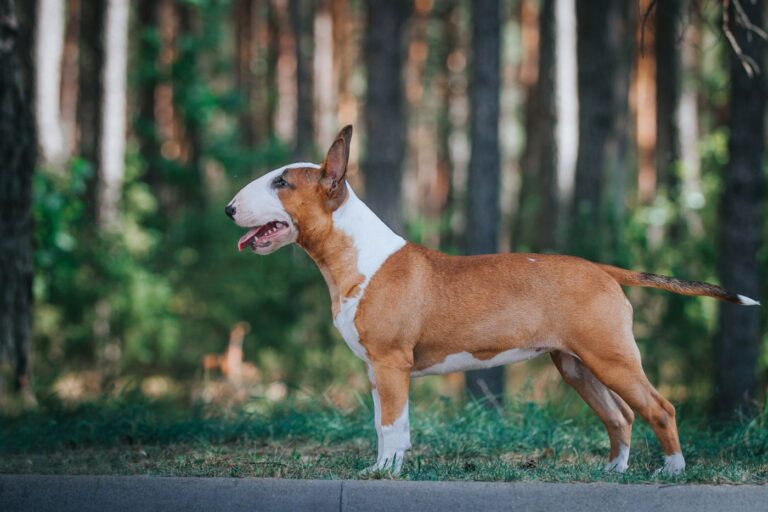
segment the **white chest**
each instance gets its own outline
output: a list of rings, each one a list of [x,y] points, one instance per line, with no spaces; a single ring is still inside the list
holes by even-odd
[[[365,348],[361,345],[359,334],[355,325],[355,318],[362,293],[357,297],[342,301],[340,305],[339,312],[334,319],[334,324],[346,343],[356,356],[367,362],[367,354]]]
[[[334,228],[341,230],[352,240],[356,255],[356,270],[364,278],[355,297],[345,298],[340,301],[339,311],[334,320],[334,324],[351,350],[361,359],[368,361],[366,350],[361,344],[359,335],[355,323],[355,318],[361,298],[374,275],[389,257],[405,245],[405,240],[394,233],[355,195],[353,190],[347,185],[349,194],[347,200],[332,214]]]

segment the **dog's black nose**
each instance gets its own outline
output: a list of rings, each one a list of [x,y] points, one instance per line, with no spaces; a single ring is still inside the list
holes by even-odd
[[[234,218],[234,214],[236,213],[236,209],[235,207],[231,205],[227,205],[224,210],[226,215],[227,215],[231,218]]]

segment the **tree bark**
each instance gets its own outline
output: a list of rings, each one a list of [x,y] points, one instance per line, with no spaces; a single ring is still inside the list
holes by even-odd
[[[79,127],[79,155],[92,166],[93,172],[89,180],[86,198],[89,214],[94,217],[97,215],[97,194],[98,182],[96,172],[100,167],[101,155],[100,151],[102,128],[102,118],[101,111],[103,90],[102,83],[102,73],[104,57],[103,37],[106,2],[98,1],[81,10],[80,23],[79,88],[80,94],[78,104],[77,123]]]
[[[367,27],[365,31],[365,57],[367,72],[366,110],[365,114],[366,144],[364,165],[366,198],[369,206],[388,226],[397,232],[402,232],[401,205],[401,188],[402,170],[405,148],[405,114],[404,110],[403,71],[404,35],[403,26],[411,9],[408,0],[373,0],[367,4]]]
[[[763,70],[749,78],[736,55],[730,52],[730,78],[729,160],[724,173],[724,188],[721,200],[721,221],[719,241],[719,276],[724,287],[758,300],[760,291],[760,271],[758,252],[762,244],[765,186],[763,171],[763,158],[765,147],[765,130],[766,82]],[[719,327],[716,342],[715,406],[718,413],[729,418],[734,409],[746,410],[752,408],[757,386],[756,371],[761,335],[759,309],[722,303],[720,307]],[[744,54],[762,65],[765,61],[765,42],[734,22],[736,17],[731,3],[730,28]],[[762,2],[741,2],[744,12],[752,22],[760,26],[763,19],[764,10]]]
[[[64,45],[61,68],[61,119],[64,142],[64,151],[67,158],[71,155],[74,148],[77,131],[77,113],[79,70],[78,66],[79,54],[79,25],[81,5],[80,0],[69,0],[66,21]]]
[[[599,258],[602,230],[602,198],[607,146],[615,123],[614,83],[620,50],[617,42],[611,36],[611,24],[616,22],[621,3],[608,0],[579,0],[576,6],[579,115],[579,142],[574,189],[570,235],[570,244],[572,253],[592,259]]]
[[[115,232],[120,226],[120,200],[124,178],[124,167],[126,136],[126,120],[127,60],[129,5],[128,0],[109,0],[107,4],[104,36],[104,45],[103,90],[101,112],[100,162],[99,171],[98,210],[97,220],[101,229]]]
[[[35,44],[35,116],[42,161],[55,167],[61,166],[66,158],[65,145],[61,116],[60,91],[64,42],[65,14],[65,0],[38,0],[38,12],[42,14],[37,17]]]
[[[680,157],[679,142],[679,134],[676,115],[679,104],[680,92],[680,64],[678,42],[677,43],[681,6],[679,0],[658,0],[656,8],[654,47],[656,66],[656,163],[657,187],[664,187],[671,200],[675,201],[679,187],[679,179],[675,166]]]
[[[298,161],[312,161],[315,134],[314,111],[314,68],[313,64],[314,52],[314,1],[306,0],[290,0],[290,14],[295,39],[297,104],[296,117],[296,135],[294,149],[294,159]]]
[[[238,114],[238,121],[242,142],[248,147],[256,146],[256,138],[255,134],[256,122],[252,115],[251,92],[253,85],[253,68],[256,48],[254,42],[254,11],[256,7],[254,0],[238,0],[233,3],[233,13],[235,29],[235,47],[236,57],[235,78],[239,94],[243,102]]]
[[[500,172],[499,122],[500,112],[501,9],[499,0],[476,0],[472,5],[472,71],[470,85],[470,106],[471,153],[468,174],[467,203],[467,253],[472,254],[496,253],[498,246],[498,231],[500,220],[499,194]],[[494,405],[494,401],[502,399],[504,384],[504,367],[467,372],[467,391],[474,397],[486,400],[487,405]]]
[[[161,211],[166,212],[162,191],[158,190],[162,187],[160,140],[156,116],[157,103],[156,96],[160,78],[158,68],[162,65],[159,58],[162,45],[159,29],[159,6],[157,0],[141,0],[138,5],[137,14],[141,32],[139,46],[139,60],[144,63],[151,63],[152,70],[141,74],[137,87],[138,114],[134,123],[134,128],[138,141],[142,158],[146,166],[144,178],[157,197],[161,205]]]
[[[539,49],[538,76],[536,84],[529,91],[529,99],[526,103],[526,144],[521,160],[522,182],[520,192],[518,213],[515,224],[515,234],[513,241],[515,248],[537,252],[556,249],[558,209],[559,205],[557,171],[557,121],[555,90],[556,71],[555,62],[556,28],[555,11],[555,0],[543,0],[539,14]]]
[[[21,33],[30,27],[20,27],[17,19],[14,0],[0,0],[0,157],[3,163],[3,169],[0,173],[0,360],[10,361],[13,371],[13,385],[28,402],[34,402],[31,386],[30,350],[32,333],[32,285],[33,275],[32,242],[33,229],[31,213],[32,201],[32,177],[35,165],[36,147],[31,101],[23,84],[23,67],[25,59],[19,51]]]

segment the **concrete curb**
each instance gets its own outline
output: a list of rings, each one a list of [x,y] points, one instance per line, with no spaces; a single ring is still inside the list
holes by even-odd
[[[124,476],[82,476],[0,475],[0,511],[66,512],[155,510],[192,512],[201,511],[211,512],[234,510],[275,511],[392,511],[445,512],[475,510],[573,511],[618,510],[622,511],[694,510],[698,512],[729,510],[765,512],[768,508],[768,486],[666,486],[644,485],[453,482],[365,481],[343,481]]]

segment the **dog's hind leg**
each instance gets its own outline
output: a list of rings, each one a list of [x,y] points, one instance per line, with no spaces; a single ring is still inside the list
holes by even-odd
[[[648,380],[642,368],[638,351],[631,333],[617,336],[618,330],[604,335],[588,344],[580,344],[576,354],[600,382],[616,393],[652,427],[665,455],[664,466],[657,471],[675,475],[685,470],[685,462],[681,450],[673,405],[660,394]]]
[[[597,379],[591,371],[576,356],[560,351],[555,351],[550,354],[553,361],[566,383],[573,387],[583,399],[598,416],[606,428],[610,442],[610,458],[605,470],[623,472],[627,470],[632,427],[634,415],[629,406],[614,392],[609,389]]]

